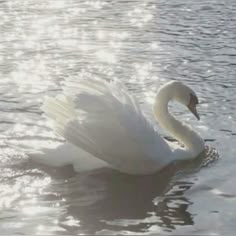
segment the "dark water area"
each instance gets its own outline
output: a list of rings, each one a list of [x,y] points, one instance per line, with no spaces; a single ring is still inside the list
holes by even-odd
[[[165,234],[170,235],[234,235],[236,228],[236,189],[235,185],[236,153],[236,118],[235,114],[236,98],[236,6],[235,0],[186,1],[182,0],[164,1],[124,1],[28,0],[21,1],[7,0],[0,2],[0,145],[0,235],[67,235],[90,234],[124,235],[128,234],[147,235]],[[199,111],[201,118],[199,122],[185,109],[173,103],[170,108],[178,118],[192,125],[206,141],[206,153],[193,161],[171,165],[154,175],[146,176],[132,176],[121,174],[109,169],[101,169],[85,173],[75,173],[72,167],[55,168],[44,166],[29,160],[27,153],[16,147],[25,144],[38,148],[62,142],[62,139],[53,133],[48,122],[40,109],[45,95],[55,95],[61,91],[61,83],[67,77],[111,79],[116,78],[122,81],[139,101],[150,120],[154,121],[151,107],[158,87],[172,79],[182,81],[191,86],[200,98]],[[165,136],[169,135],[156,124],[158,130]]]

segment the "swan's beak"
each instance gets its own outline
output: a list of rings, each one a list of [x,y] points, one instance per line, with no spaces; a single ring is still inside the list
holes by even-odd
[[[197,111],[196,106],[198,103],[198,98],[195,96],[191,94],[190,102],[188,106],[187,106],[189,109],[198,120],[200,120],[200,117]]]
[[[198,120],[200,120],[200,117],[197,111],[196,106],[196,105],[192,106],[188,106],[189,109]]]

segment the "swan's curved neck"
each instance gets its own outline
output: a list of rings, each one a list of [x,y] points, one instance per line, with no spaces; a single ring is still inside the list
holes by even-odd
[[[169,113],[168,109],[168,105],[169,101],[174,99],[173,96],[174,92],[171,87],[166,86],[161,89],[160,90],[157,95],[155,104],[154,105],[154,114],[159,123],[161,127],[169,132],[175,138],[184,145],[184,148],[174,150],[174,159],[190,159],[200,154],[204,149],[204,142],[200,136],[188,126],[184,124],[176,119]]]

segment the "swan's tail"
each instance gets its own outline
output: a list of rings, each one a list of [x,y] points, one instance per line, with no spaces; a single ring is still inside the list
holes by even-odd
[[[42,108],[46,115],[54,121],[54,129],[56,133],[64,137],[66,140],[96,157],[105,161],[118,170],[130,173],[141,173],[152,168],[156,170],[158,166],[153,163],[156,156],[156,143],[161,141],[163,148],[167,144],[158,136],[151,125],[144,116],[141,111],[139,106],[133,97],[129,95],[121,83],[114,81],[109,83],[102,80],[90,79],[91,80],[69,81],[65,82],[64,95],[60,95],[55,98],[46,98]]]

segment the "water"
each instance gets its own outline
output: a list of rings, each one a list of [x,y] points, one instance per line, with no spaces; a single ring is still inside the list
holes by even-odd
[[[234,0],[226,0],[194,1],[190,0],[156,1],[124,1],[28,0],[21,1],[11,0],[2,0],[0,4],[0,79],[0,131],[1,158],[0,165],[0,226],[1,234],[8,235],[18,234],[25,235],[111,234],[163,234],[200,235],[234,235],[236,215],[235,161],[236,121],[235,113],[236,97],[235,67],[236,63],[236,4]],[[43,146],[60,142],[60,138],[54,135],[40,109],[45,94],[54,95],[61,91],[61,83],[64,78],[73,76],[82,77],[117,78],[122,80],[143,106],[147,115],[152,119],[150,107],[158,87],[171,79],[181,80],[192,86],[199,96],[201,101],[199,112],[202,118],[199,123],[182,107],[172,105],[172,109],[178,117],[193,125],[210,146],[207,158],[178,166],[174,165],[153,176],[137,177],[126,176],[110,170],[99,170],[95,172],[80,174],[74,173],[71,167],[59,168],[51,168],[29,161],[25,153],[15,148],[13,144],[27,143],[38,146]]]

